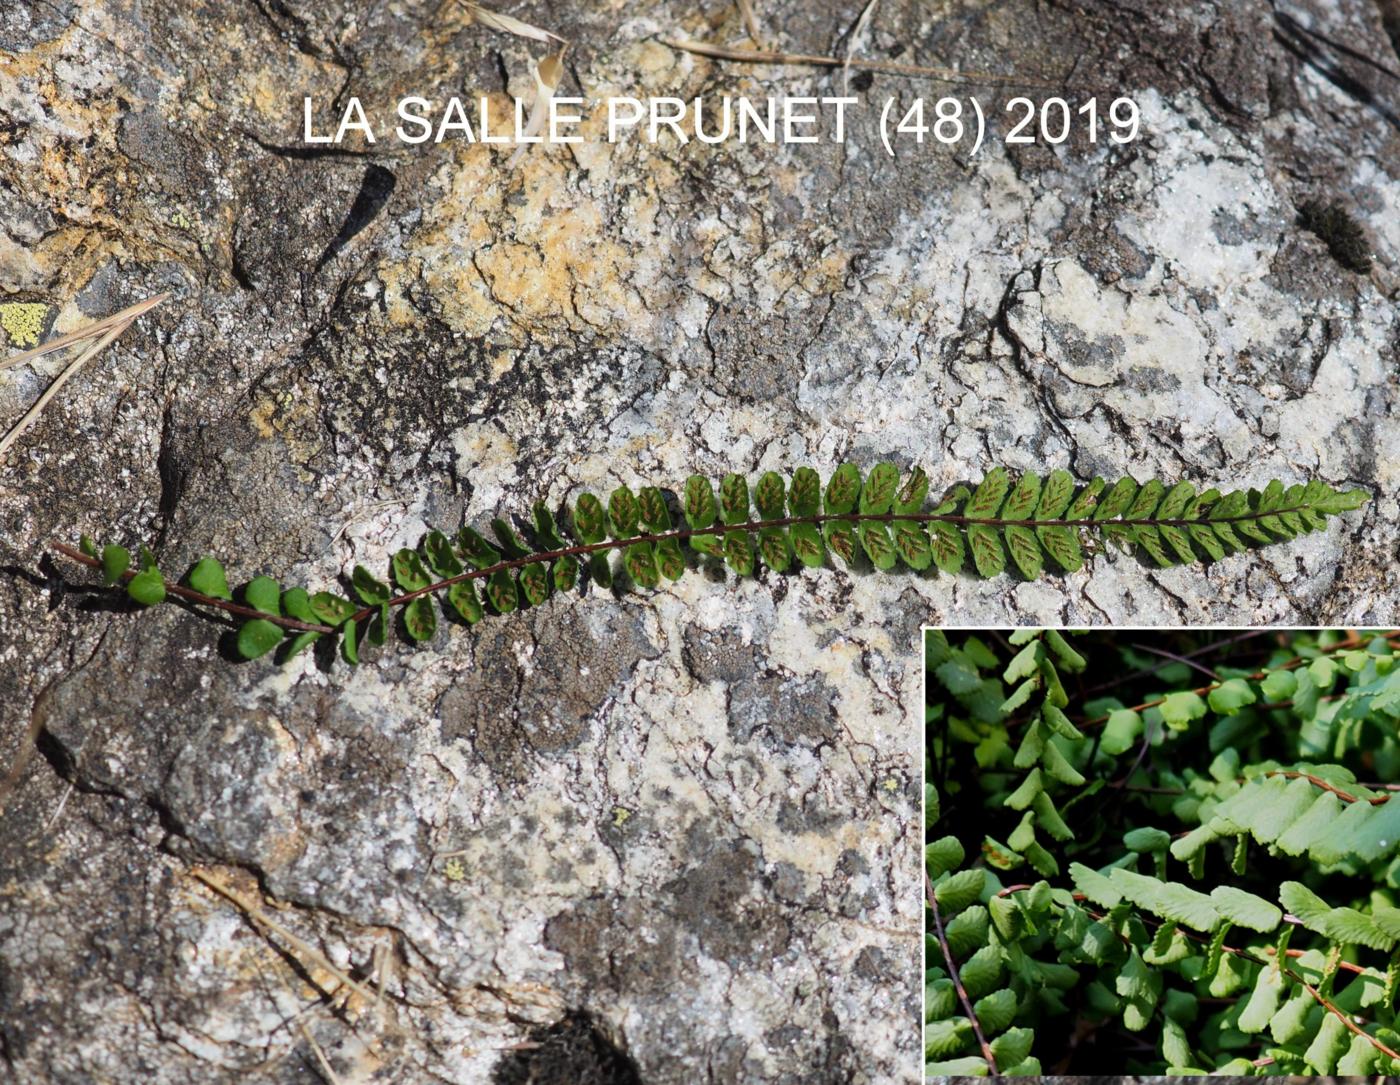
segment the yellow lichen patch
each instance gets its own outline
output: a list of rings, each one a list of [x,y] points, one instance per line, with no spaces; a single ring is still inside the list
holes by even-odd
[[[45,321],[50,307],[43,303],[9,303],[0,305],[0,326],[5,332],[12,347],[25,348],[37,346],[44,329]]]
[[[495,425],[487,423],[475,423],[458,430],[454,439],[455,449],[461,463],[474,466],[486,462],[511,462],[518,454],[518,446],[509,436],[501,432]]]
[[[402,327],[417,325],[421,320],[421,315],[408,296],[407,289],[418,278],[420,261],[415,260],[407,263],[390,264],[379,267],[376,273],[382,286],[385,311],[390,324]]]
[[[493,379],[498,379],[510,371],[514,362],[515,352],[511,350],[498,350],[492,352],[489,357],[490,372]]]
[[[641,284],[656,280],[664,246],[644,246],[642,256],[621,238],[630,225],[612,221],[604,204],[580,186],[568,147],[534,146],[515,171],[505,172],[501,150],[477,144],[460,147],[453,169],[438,176],[448,189],[434,204],[412,248],[422,260],[421,277],[442,304],[445,320],[466,334],[479,336],[491,331],[535,337],[586,330],[634,334],[649,325],[653,318],[642,303]]]
[[[260,436],[264,438],[270,438],[275,436],[281,427],[274,421],[279,409],[278,403],[272,398],[262,400],[250,413],[250,419]]]
[[[317,396],[302,385],[273,397],[265,397],[255,404],[248,417],[257,433],[264,439],[279,438],[283,443],[288,459],[301,468],[308,464],[323,450],[324,443],[317,420]],[[311,477],[303,472],[300,477],[307,478]]]
[[[653,39],[646,39],[627,49],[619,50],[618,61],[637,73],[638,81],[645,86],[665,81],[675,70],[681,59],[677,51]]]

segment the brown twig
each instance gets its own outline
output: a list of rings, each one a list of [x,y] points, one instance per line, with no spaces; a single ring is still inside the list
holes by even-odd
[[[48,404],[70,378],[125,331],[128,324],[122,324],[110,329],[90,347],[66,366],[24,414],[0,440],[0,458],[38,418]]]
[[[1156,733],[1150,724],[1145,724],[1143,738],[1136,757],[1132,766],[1120,779],[1110,782],[1108,786],[1116,790],[1124,787],[1136,773],[1143,763],[1151,746],[1153,739],[1157,737]]]
[[[1374,1047],[1392,1059],[1400,1059],[1400,1054],[1375,1037],[1366,1032],[1351,1020],[1351,1016],[1334,1005],[1324,996],[1301,976],[1280,962],[1280,969],[1301,985],[1328,1012],[1340,1020],[1351,1032],[1366,1039]]]
[[[749,36],[755,46],[762,47],[763,41],[755,12],[750,0],[737,0],[737,6]]]
[[[1301,778],[1326,791],[1331,792],[1344,802],[1353,803],[1363,800],[1319,777],[1300,771],[1273,770],[1266,773],[1267,777]],[[1365,801],[1374,806],[1383,805],[1390,801],[1390,795],[1374,797]]]
[[[1347,961],[1339,961],[1338,966],[1341,970],[1350,972],[1359,975],[1365,975],[1367,971],[1364,967]],[[1301,958],[1306,955],[1306,951],[1299,949],[1288,949],[1285,955],[1291,959]],[[1265,952],[1272,956],[1277,956],[1276,946],[1265,947]]]
[[[1169,795],[1186,795],[1186,788],[1155,787],[1142,785],[1126,785],[1126,790],[1152,794]],[[1306,774],[1298,772],[1270,772],[1265,775],[1274,776],[1304,777],[1333,791],[1346,801],[1356,801],[1356,799]],[[1391,792],[1400,791],[1400,784],[1365,783],[1360,786]],[[1387,801],[1383,796],[1368,800],[1371,805],[1380,805]],[[1247,778],[1237,777],[1235,782],[1240,783],[1246,782]]]
[[[1162,657],[1169,661],[1183,664],[1204,674],[1213,681],[1220,682],[1220,677],[1216,672],[1202,664],[1196,662],[1188,656],[1184,656],[1170,651],[1139,643],[1132,643],[1132,648]]]
[[[1152,667],[1128,672],[1113,679],[1084,690],[1083,697],[1087,697],[1121,685],[1127,682],[1152,675],[1170,665],[1173,660],[1164,660]],[[1250,630],[1241,634],[1215,642],[1184,654],[1182,658],[1188,660],[1195,659],[1225,647],[1229,647],[1247,640],[1268,634],[1269,630]]]
[[[170,298],[170,293],[163,293],[140,301],[123,310],[55,338],[32,349],[0,361],[0,370],[20,365],[77,343],[87,341],[109,330],[127,327],[136,319]]]
[[[67,381],[127,330],[139,316],[168,299],[169,294],[160,294],[129,307],[123,311],[61,336],[38,347],[15,356],[0,363],[0,369],[16,366],[79,342],[84,342],[97,337],[97,341],[66,366],[52,381],[34,403],[0,440],[0,458],[39,417],[48,404],[58,393]]]
[[[626,548],[638,543],[652,544],[673,539],[685,540],[697,535],[722,535],[731,532],[751,532],[798,525],[822,526],[829,523],[848,523],[855,527],[862,523],[908,521],[923,523],[947,523],[959,526],[1020,527],[1035,528],[1053,526],[1067,527],[1181,525],[1196,521],[1143,519],[1099,521],[1089,518],[1078,520],[1018,520],[970,517],[948,513],[897,513],[871,514],[853,513],[793,516],[699,529],[685,528],[569,547],[527,555],[448,578],[388,600],[390,607],[403,605],[419,597],[440,591],[456,583],[488,578],[497,572],[572,556],[580,556]],[[1275,513],[1253,512],[1213,522],[1259,519]],[[374,613],[377,607],[364,607],[349,619],[358,621]]]
[[[336,1072],[323,1049],[312,1034],[304,1021],[298,1021],[298,1027],[302,1035],[309,1045],[317,1061],[319,1070],[329,1085],[343,1085],[343,1081]]]
[[[376,993],[338,967],[320,950],[269,917],[256,901],[225,883],[220,879],[200,869],[192,869],[189,874],[238,907],[248,918],[267,932],[275,934],[305,958],[322,968],[348,989],[356,993],[371,1007],[376,1001]]]
[[[984,1034],[962,981],[947,939],[931,878],[925,869],[924,876],[927,900],[934,919],[937,938],[954,985],[981,1048],[991,1076],[1000,1076],[991,1047]]]
[[[23,738],[16,752],[14,760],[4,777],[0,779],[0,817],[3,815],[11,794],[16,790],[31,759],[43,727],[43,716],[38,710],[33,710]]]
[[[1280,970],[1300,985],[1330,1013],[1337,1017],[1354,1033],[1365,1038],[1376,1048],[1392,1058],[1400,1060],[1400,1055],[1352,1022],[1350,1016],[1330,1002],[1302,976],[1282,962],[1278,962]],[[1267,968],[1269,962],[1258,957],[1248,950],[1222,945],[1221,949]],[[1339,966],[1358,974],[1365,974],[1365,970],[1348,962],[1340,962]],[[1289,950],[1285,956],[1292,958],[1304,956],[1303,950]],[[1209,941],[1179,927],[1186,935],[1204,943]],[[1267,947],[1265,951],[1272,956],[1276,955],[1274,947]]]

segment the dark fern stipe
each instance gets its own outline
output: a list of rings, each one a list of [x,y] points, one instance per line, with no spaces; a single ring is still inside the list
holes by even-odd
[[[846,565],[958,572],[968,568],[989,579],[1012,568],[1028,580],[1044,576],[1048,565],[1074,573],[1097,540],[1115,543],[1162,566],[1208,560],[1323,529],[1328,517],[1359,508],[1369,497],[1363,490],[1338,491],[1319,481],[1289,486],[1273,480],[1262,490],[1197,491],[1191,483],[1095,479],[1081,487],[1066,470],[1016,477],[996,466],[974,489],[958,484],[929,510],[927,474],[916,467],[903,478],[891,463],[878,463],[866,474],[845,462],[823,483],[815,469],[800,466],[788,479],[770,470],[752,485],[742,474],[726,475],[715,490],[708,478],[693,474],[678,493],[683,526],[675,526],[666,496],[656,487],[616,489],[606,500],[582,493],[561,525],[544,503],[535,504],[529,542],[504,519],[492,520],[490,538],[467,525],[452,537],[431,530],[416,549],[404,549],[391,556],[388,581],[357,565],[349,582],[355,598],[282,585],[266,575],[253,578],[236,601],[221,563],[205,556],[178,583],[163,577],[150,550],[141,546],[135,566],[128,549],[83,538],[79,549],[55,543],[55,551],[102,571],[108,585],[122,584],[135,602],[150,606],[173,596],[245,619],[236,637],[239,654],[252,660],[285,645],[284,659],[294,656],[321,638],[339,638],[342,657],[354,665],[363,641],[383,645],[396,608],[412,641],[428,641],[437,633],[437,604],[468,623],[543,603],[551,594],[572,592],[586,579],[606,589],[618,578],[645,590],[680,578],[687,568],[686,549],[722,562],[743,577],[764,565],[775,572],[826,565],[832,553]]]

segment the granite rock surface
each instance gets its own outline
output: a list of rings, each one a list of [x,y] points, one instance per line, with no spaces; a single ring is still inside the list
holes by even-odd
[[[844,145],[605,143],[592,113],[584,144],[534,149],[512,170],[504,150],[479,144],[303,146],[301,104],[358,98],[378,118],[402,98],[528,94],[530,43],[428,3],[40,0],[0,9],[0,345],[8,353],[163,290],[173,297],[73,381],[0,464],[0,757],[13,766],[0,829],[0,1063],[24,1081],[371,1081],[912,1082],[919,1065],[919,626],[924,623],[1382,623],[1398,618],[1400,71],[1395,13],[1365,0],[1211,3],[879,3],[861,36],[865,55],[1087,85],[1140,103],[1142,139],[958,150],[881,147],[875,119],[888,96],[974,94],[999,124],[1009,96],[1054,94],[855,73],[849,92],[863,100]],[[561,502],[582,489],[883,458],[925,465],[938,488],[1006,466],[1244,485],[1312,476],[1371,489],[1376,499],[1319,535],[1202,569],[1165,571],[1102,554],[1083,573],[1036,582],[818,572],[733,583],[698,571],[650,597],[597,593],[382,651],[361,668],[231,664],[222,626],[174,606],[136,614],[44,548],[81,532],[153,546],[169,570],[217,552],[239,579],[264,571],[319,588],[440,526]],[[669,35],[746,44],[734,6],[529,3],[504,9],[573,41],[566,88],[589,95],[840,95],[842,72],[713,62],[662,45]],[[765,46],[843,56],[863,4],[755,4]],[[1366,234],[1375,260],[1362,275],[1297,221],[1306,200],[1340,201]],[[0,372],[0,427],[23,412],[63,361]]]

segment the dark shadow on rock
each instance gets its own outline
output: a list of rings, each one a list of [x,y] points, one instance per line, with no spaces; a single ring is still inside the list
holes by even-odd
[[[37,591],[48,591],[51,596],[46,610],[51,613],[59,608],[68,596],[74,596],[76,609],[84,613],[103,612],[127,612],[135,609],[135,605],[123,594],[118,594],[105,587],[70,581],[65,574],[65,570],[56,563],[50,554],[46,553],[40,557],[37,572],[18,564],[0,565],[0,576],[23,582]]]
[[[220,635],[216,644],[216,651],[224,662],[237,665],[249,662],[242,657],[237,646],[237,629],[228,629]]]
[[[586,1012],[571,1011],[559,1023],[534,1030],[529,1037],[530,1046],[511,1053],[498,1063],[492,1074],[491,1085],[640,1085],[641,1081],[635,1062],[605,1035]]]
[[[1387,68],[1349,48],[1339,49],[1337,43],[1307,28],[1284,13],[1275,12],[1274,39],[1302,64],[1312,69],[1349,97],[1373,110],[1393,128],[1400,129],[1400,115],[1377,95],[1375,90],[1345,69],[1340,61],[1329,55],[1329,51],[1338,52],[1354,60],[1360,59],[1369,67],[1392,77],[1396,74]]]
[[[314,269],[317,274],[356,236],[375,218],[384,207],[396,187],[397,179],[394,173],[380,165],[370,163],[362,180],[360,189],[338,233],[321,255]]]
[[[1372,264],[1371,246],[1360,223],[1340,202],[1309,199],[1298,206],[1297,224],[1324,243],[1333,259],[1341,266],[1360,275],[1368,274]]]
[[[43,589],[49,585],[52,574],[49,579],[19,565],[5,565],[0,567],[0,574],[25,581],[33,587]]]

